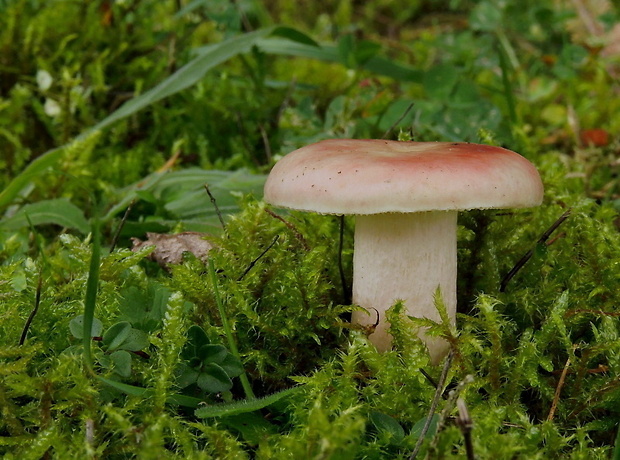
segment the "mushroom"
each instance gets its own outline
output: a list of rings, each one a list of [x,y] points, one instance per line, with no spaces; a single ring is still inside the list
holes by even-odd
[[[408,142],[376,140],[331,139],[305,146],[283,157],[273,168],[265,184],[264,201],[280,207],[330,214],[352,214],[356,216],[354,240],[353,273],[353,303],[363,307],[369,312],[357,311],[352,314],[352,323],[363,325],[378,324],[368,338],[381,352],[390,349],[392,340],[384,312],[397,301],[402,300],[409,316],[440,320],[434,297],[438,287],[450,319],[454,324],[456,313],[457,240],[457,211],[478,208],[511,208],[537,206],[542,202],[543,188],[539,174],[533,165],[519,154],[499,147],[466,143],[424,142]],[[449,345],[444,339],[427,336],[423,329],[417,333],[428,349],[432,363],[437,364],[448,351]]]

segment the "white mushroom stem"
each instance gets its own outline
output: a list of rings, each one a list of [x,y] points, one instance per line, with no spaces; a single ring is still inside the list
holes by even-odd
[[[457,263],[456,245],[457,211],[433,211],[412,213],[388,213],[356,216],[353,285],[353,302],[365,308],[369,312],[354,312],[352,320],[354,324],[371,325],[377,321],[377,312],[379,322],[374,332],[368,337],[380,352],[390,349],[392,338],[388,331],[389,326],[384,312],[399,300],[403,301],[408,315],[441,321],[435,305],[434,296],[439,286],[450,320],[455,322],[456,306],[456,285]],[[433,364],[437,364],[448,351],[446,340],[425,336],[424,331],[419,331],[418,335],[426,344]]]

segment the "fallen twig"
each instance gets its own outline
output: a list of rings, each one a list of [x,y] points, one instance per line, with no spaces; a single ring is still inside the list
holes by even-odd
[[[410,112],[414,105],[413,101],[403,113],[386,131],[383,135],[381,139],[385,139],[389,134],[407,115]]]
[[[252,261],[243,273],[237,280],[238,282],[242,280],[246,275],[256,264],[275,244],[278,240],[280,235],[276,235],[274,239],[264,251],[257,257]]]
[[[447,401],[443,409],[439,415],[436,432],[430,447],[425,458],[427,459],[432,458],[432,453],[436,450],[439,434],[443,428],[448,418],[448,415],[458,403],[459,397],[461,393],[467,384],[471,383],[474,379],[472,375],[467,375],[456,387],[449,392]]]
[[[475,457],[471,433],[473,426],[473,422],[470,416],[464,399],[458,397],[456,404],[459,414],[455,421],[456,424],[460,429],[463,435],[465,443],[467,458],[469,460],[474,460]]]
[[[20,346],[24,344],[31,324],[38,311],[40,304],[41,295],[42,287],[42,265],[39,270],[37,286],[36,290],[34,306],[24,326],[19,342]]]
[[[304,237],[295,226],[274,212],[267,208],[266,207],[265,212],[271,216],[279,220],[283,223],[293,232],[295,236],[300,242],[305,250],[308,251],[309,249],[309,245]]]
[[[552,421],[557,407],[566,376],[568,372],[570,364],[570,356],[566,362],[563,370],[558,382],[554,396],[548,416],[546,421]]]
[[[224,221],[220,210],[218,206],[215,198],[212,194],[209,188],[208,184],[205,184],[204,187],[206,191],[210,198],[211,202],[213,205],[223,230],[226,231],[226,226]]]
[[[436,389],[424,426],[413,450],[409,457],[409,460],[414,460],[419,452],[429,429],[438,404],[442,396],[444,387],[449,369],[450,369],[453,357],[453,351],[450,351],[445,360],[443,369],[438,382],[437,381]]]
[[[129,204],[113,236],[110,246],[109,252],[112,253],[116,246],[121,232],[132,209],[135,204],[136,200],[134,198]]]
[[[500,292],[504,292],[508,283],[528,261],[533,255],[535,247],[527,252],[503,278],[500,284]],[[535,245],[545,244],[551,235],[569,216],[571,212],[571,208],[562,214],[541,236]]]

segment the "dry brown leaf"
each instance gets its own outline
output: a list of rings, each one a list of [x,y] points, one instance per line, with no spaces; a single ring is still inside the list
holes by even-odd
[[[165,269],[172,264],[180,264],[183,260],[183,253],[190,252],[199,259],[203,261],[207,260],[209,250],[214,246],[207,240],[208,234],[195,232],[186,232],[175,234],[162,234],[147,232],[147,239],[143,241],[137,238],[132,238],[133,245],[132,250],[137,251],[150,246],[155,246],[155,250],[147,257],[156,262]]]

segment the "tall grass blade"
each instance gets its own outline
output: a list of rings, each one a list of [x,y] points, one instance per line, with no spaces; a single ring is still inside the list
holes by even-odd
[[[92,229],[92,250],[84,302],[83,327],[83,337],[84,363],[87,370],[93,372],[93,360],[91,348],[92,340],[91,333],[96,303],[99,279],[101,246],[100,235],[100,225],[99,216],[93,217],[91,225]]]
[[[170,76],[151,89],[127,102],[114,112],[89,129],[79,135],[78,140],[84,138],[94,131],[101,130],[120,120],[132,115],[150,105],[185,89],[193,85],[202,79],[207,72],[224,62],[240,54],[247,52],[261,40],[271,35],[282,36],[293,42],[298,41],[311,47],[312,40],[302,33],[290,28],[277,26],[262,29],[234,37],[230,39],[206,48],[193,59]],[[66,144],[48,151],[34,160],[0,192],[0,212],[13,202],[20,192],[33,177],[54,166],[62,156]]]

